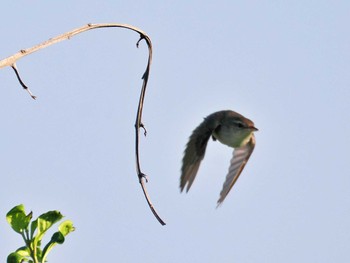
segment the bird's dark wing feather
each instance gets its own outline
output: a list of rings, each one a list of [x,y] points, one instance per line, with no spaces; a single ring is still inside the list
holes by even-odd
[[[220,118],[217,118],[217,113],[210,115],[195,129],[190,137],[185,150],[184,155],[182,162],[181,176],[180,181],[180,188],[182,192],[185,187],[187,192],[189,190],[195,178],[199,168],[200,164],[204,157],[208,141],[213,132],[217,127],[220,123]]]

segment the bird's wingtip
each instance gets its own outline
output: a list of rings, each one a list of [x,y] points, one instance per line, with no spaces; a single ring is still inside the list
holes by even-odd
[[[218,209],[222,204],[223,200],[219,199],[217,202],[216,209]]]

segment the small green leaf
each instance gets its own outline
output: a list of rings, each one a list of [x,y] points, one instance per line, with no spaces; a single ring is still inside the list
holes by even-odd
[[[7,258],[7,263],[20,263],[24,261],[28,261],[28,258],[23,256],[19,253],[18,252],[14,252],[10,254],[9,255]]]
[[[32,212],[31,212],[27,215],[25,214],[25,210],[23,204],[16,206],[9,211],[6,216],[6,218],[9,224],[10,224],[14,231],[21,234],[24,230],[28,228],[29,223],[32,217]]]
[[[58,228],[61,233],[65,236],[74,231],[75,229],[74,225],[73,227],[73,222],[69,220],[65,220],[67,221],[62,222],[59,227],[60,228]]]
[[[26,247],[22,247],[16,250],[16,253],[24,257],[30,257],[30,252],[29,248],[25,246]]]
[[[37,225],[38,235],[37,234],[38,241],[40,241],[47,230],[54,224],[63,218],[63,215],[58,211],[50,211],[48,212],[43,214],[38,217],[37,221]]]

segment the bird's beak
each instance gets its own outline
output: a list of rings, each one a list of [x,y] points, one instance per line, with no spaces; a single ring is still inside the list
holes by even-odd
[[[253,126],[249,127],[251,130],[255,131],[259,131],[258,128],[257,128]]]

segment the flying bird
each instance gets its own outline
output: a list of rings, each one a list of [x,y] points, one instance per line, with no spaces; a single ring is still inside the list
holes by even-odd
[[[204,157],[208,141],[211,136],[214,141],[218,140],[221,143],[233,148],[234,148],[233,156],[230,163],[229,170],[218,200],[217,203],[218,207],[223,202],[244,168],[254,149],[255,145],[255,137],[253,132],[258,131],[253,122],[240,114],[230,110],[225,110],[213,113],[206,117],[202,123],[195,129],[190,137],[185,150],[182,165],[180,183],[181,193],[186,186],[186,192],[188,192],[192,185],[198,171],[200,164]]]

